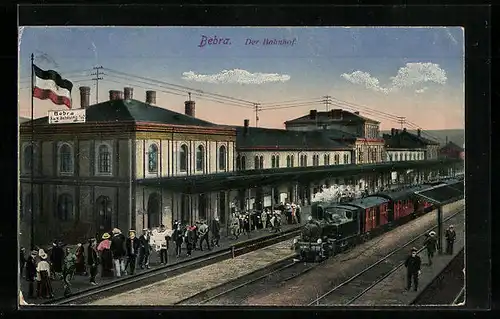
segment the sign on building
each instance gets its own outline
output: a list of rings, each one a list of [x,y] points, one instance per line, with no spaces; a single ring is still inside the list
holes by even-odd
[[[86,109],[75,109],[73,110],[63,110],[49,111],[48,116],[49,124],[56,124],[79,123],[86,123]]]

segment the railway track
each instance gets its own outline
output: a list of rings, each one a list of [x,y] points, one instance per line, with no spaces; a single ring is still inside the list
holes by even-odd
[[[394,250],[371,265],[352,276],[317,298],[308,304],[309,306],[346,305],[350,305],[359,299],[374,287],[386,278],[404,266],[404,260],[408,253],[407,248],[414,243],[421,239],[424,235],[437,228],[436,225],[415,238],[407,242]],[[448,221],[458,216],[463,218],[464,208],[445,219],[444,222]],[[426,248],[423,247],[418,250],[418,254]],[[461,224],[457,222],[456,225]]]
[[[225,260],[246,254],[259,249],[264,248],[283,241],[288,240],[296,236],[300,233],[300,229],[290,229],[278,235],[271,235],[263,238],[261,237],[238,243],[227,248],[220,250],[208,255],[194,257],[173,265],[168,265],[130,276],[122,277],[122,278],[91,287],[87,289],[78,291],[66,297],[56,298],[40,304],[41,306],[46,305],[72,305],[84,304],[144,286],[157,282],[166,278],[178,275],[196,269],[200,268]]]
[[[319,265],[319,263],[305,263],[298,261],[297,256],[294,256],[260,271],[240,278],[232,282],[205,291],[176,303],[176,305],[214,305],[243,304],[243,300],[254,293],[262,289],[268,289],[276,285],[281,285],[310,271]]]

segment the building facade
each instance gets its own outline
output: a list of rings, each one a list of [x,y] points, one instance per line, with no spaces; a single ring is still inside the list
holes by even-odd
[[[153,91],[148,91],[146,103],[132,99],[130,88],[125,99],[114,91],[110,92],[110,101],[88,106],[88,89],[82,90],[82,108],[86,108],[87,123],[49,125],[47,116],[34,121],[35,133],[32,145],[31,124],[25,123],[20,126],[21,148],[20,196],[21,200],[20,220],[22,233],[28,233],[31,210],[31,200],[34,200],[37,239],[50,241],[57,235],[68,239],[92,236],[97,232],[102,233],[115,227],[140,229],[164,224],[169,228],[175,218],[187,222],[197,218],[207,218],[209,208],[216,206],[219,194],[202,194],[194,198],[189,198],[175,191],[137,185],[137,179],[207,175],[233,171],[235,167],[236,133],[234,129],[220,126],[198,119],[193,116],[179,113],[155,106],[155,96]],[[194,101],[186,101],[186,110],[194,112]],[[34,165],[34,177],[31,176],[31,165]],[[30,189],[33,180],[33,195]],[[30,147],[34,147],[33,158]]]
[[[432,160],[438,158],[437,151],[439,147],[439,143],[422,137],[420,130],[417,130],[417,134],[413,134],[409,132],[405,128],[401,131],[395,128],[391,129],[391,134],[384,134],[383,136],[385,141],[386,161],[392,162],[403,161],[411,161]]]

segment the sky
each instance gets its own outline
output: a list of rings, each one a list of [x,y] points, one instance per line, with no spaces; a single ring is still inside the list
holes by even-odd
[[[250,119],[251,125],[255,125],[255,104],[260,108],[258,127],[283,128],[285,121],[307,114],[313,109],[320,111],[335,108],[358,112],[362,115],[380,121],[382,130],[400,126],[397,117],[404,117],[408,128],[420,127],[425,130],[438,129],[464,129],[464,33],[461,27],[406,28],[342,27],[309,28],[293,27],[260,28],[256,27],[153,27],[20,27],[19,32],[19,115],[25,117],[31,117],[30,82],[30,55],[34,53],[36,65],[45,70],[55,70],[74,84],[72,92],[73,108],[80,108],[79,86],[91,86],[91,104],[109,99],[109,90],[122,90],[126,86],[134,87],[134,99],[144,101],[146,89],[157,91],[157,105],[178,112],[184,113],[184,103],[191,92],[191,99],[196,101],[196,117],[220,124],[243,125],[244,119]],[[48,111],[66,109],[48,101],[34,100],[34,118],[46,116]],[[94,70],[95,66],[102,66],[97,97]],[[325,96],[330,96],[329,103],[325,103]]]

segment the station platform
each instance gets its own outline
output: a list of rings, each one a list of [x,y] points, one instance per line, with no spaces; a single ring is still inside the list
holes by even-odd
[[[419,255],[422,261],[421,274],[419,277],[419,284],[418,291],[413,291],[413,286],[410,291],[405,290],[406,286],[406,267],[402,267],[379,283],[364,295],[351,305],[354,306],[409,306],[427,286],[431,284],[436,277],[440,274],[459,252],[464,247],[465,229],[464,225],[455,225],[457,237],[454,246],[454,250],[452,255],[445,254],[446,244],[443,239],[443,254],[439,255],[436,251],[432,265],[428,265],[428,260],[426,250],[421,251]]]
[[[219,247],[212,247],[212,250],[207,250],[204,243],[203,251],[197,250],[193,250],[191,257],[187,257],[185,245],[183,243],[181,256],[178,259],[175,254],[175,246],[171,242],[168,252],[168,260],[167,265],[174,265],[190,258],[206,255],[248,240],[269,236],[275,232],[268,228],[262,229],[254,230],[248,234],[240,234],[239,238],[235,239],[231,236],[222,236],[219,242]],[[75,275],[71,283],[73,293],[95,287],[90,284],[90,276]],[[25,278],[20,278],[20,287],[26,302],[35,304],[46,301],[46,299],[30,298],[28,294],[29,290],[29,284]],[[293,224],[289,225],[283,224],[280,230],[285,231],[297,228],[297,229],[307,222],[307,217],[310,213],[310,207],[303,207],[301,225]],[[52,285],[55,297],[62,297],[64,293],[63,281],[60,279],[52,280]],[[160,266],[160,261],[159,252],[152,252],[150,259],[150,268],[154,269]],[[114,281],[119,278],[109,277],[101,277],[101,269],[99,266],[98,274],[96,278],[96,283],[106,283]],[[135,274],[139,274],[149,270],[141,269],[137,265]],[[84,254],[86,259],[87,252]],[[24,269],[23,276],[25,271]]]
[[[295,252],[291,249],[292,245],[292,240],[287,240],[265,248],[214,264],[163,280],[153,284],[109,297],[91,303],[88,305],[107,306],[111,305],[116,306],[120,305],[135,306],[162,306],[173,305],[200,292],[212,289],[241,277],[262,269],[273,264],[295,256]]]

